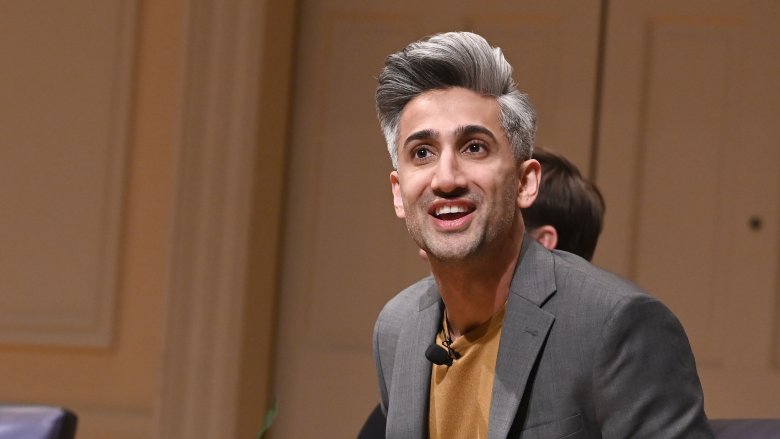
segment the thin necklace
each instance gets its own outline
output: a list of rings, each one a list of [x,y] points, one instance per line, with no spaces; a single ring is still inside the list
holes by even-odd
[[[444,332],[443,343],[446,348],[449,358],[455,360],[459,359],[461,355],[451,347],[453,343],[451,336],[451,332],[449,326],[446,308],[444,311],[444,315],[443,334]]]

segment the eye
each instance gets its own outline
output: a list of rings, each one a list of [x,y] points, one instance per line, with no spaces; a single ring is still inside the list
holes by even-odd
[[[423,159],[427,158],[431,156],[431,151],[424,147],[420,147],[414,151],[414,154],[415,158],[419,159]]]
[[[468,144],[467,145],[464,152],[471,154],[482,154],[486,152],[486,149],[484,144],[479,142],[472,142]]]

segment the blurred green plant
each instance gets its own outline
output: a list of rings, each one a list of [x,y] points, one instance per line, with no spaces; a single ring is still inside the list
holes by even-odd
[[[263,439],[270,428],[277,414],[278,410],[278,400],[274,399],[273,405],[271,409],[269,409],[265,416],[263,428],[261,429],[255,439]]]

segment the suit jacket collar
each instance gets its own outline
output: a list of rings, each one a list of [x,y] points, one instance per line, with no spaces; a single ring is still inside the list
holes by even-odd
[[[522,247],[519,261],[511,285],[502,330],[495,372],[489,422],[489,438],[506,438],[515,419],[523,396],[527,388],[529,377],[555,319],[553,315],[540,308],[556,290],[554,274],[554,261],[551,254],[534,240],[526,235]]]
[[[390,394],[390,408],[388,412],[387,438],[421,438],[427,436],[428,403],[432,365],[425,356],[426,349],[434,342],[442,319],[443,305],[434,282],[420,297],[418,312],[410,318],[399,335],[392,380],[393,385]]]

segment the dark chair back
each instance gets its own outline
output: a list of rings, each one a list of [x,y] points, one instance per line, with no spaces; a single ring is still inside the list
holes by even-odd
[[[370,414],[362,428],[358,436],[358,439],[385,439],[386,419],[381,409],[380,405],[377,405]]]
[[[716,439],[780,439],[780,419],[717,419],[709,421],[715,434]]]
[[[34,405],[0,405],[0,439],[74,439],[76,430],[77,418],[75,414],[69,410],[61,407]]]

